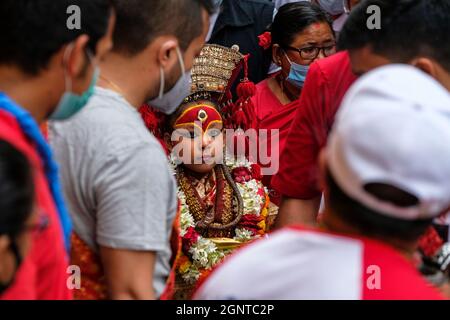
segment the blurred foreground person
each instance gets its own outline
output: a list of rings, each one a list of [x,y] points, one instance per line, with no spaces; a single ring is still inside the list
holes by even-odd
[[[7,290],[2,298],[7,299],[70,299],[72,294],[67,285],[68,250],[70,245],[71,225],[60,188],[57,167],[49,147],[38,127],[48,119],[59,121],[65,120],[73,116],[84,107],[92,94],[99,72],[97,63],[112,46],[112,32],[114,25],[114,13],[109,0],[1,0],[0,5],[0,39],[2,46],[0,53],[0,137],[18,148],[25,154],[34,170],[35,197],[37,209],[48,221],[48,226],[41,236],[34,239],[30,254],[25,258],[18,271],[14,285]],[[67,9],[75,4],[82,12],[80,20],[82,29],[68,29],[70,17],[67,13]]]
[[[401,1],[381,0],[366,0],[353,7],[350,15],[340,35],[338,48],[345,50],[311,65],[300,100],[301,107],[297,112],[287,139],[286,146],[280,160],[280,170],[272,180],[272,186],[281,193],[283,197],[277,223],[278,227],[299,223],[315,224],[322,194],[322,189],[318,182],[320,174],[317,161],[320,150],[325,144],[343,97],[348,89],[357,77],[377,67],[391,63],[401,63],[413,65],[439,81],[445,88],[450,89],[450,47],[442,44],[450,42],[450,26],[448,18],[450,11],[450,2],[446,0],[405,0]],[[378,5],[382,10],[380,30],[367,28],[367,8],[371,5]],[[418,25],[422,26],[411,33],[411,29]],[[405,79],[406,83],[415,86],[409,80]]]
[[[420,237],[433,220],[450,207],[449,181],[450,169],[450,95],[436,80],[410,66],[393,65],[378,69],[360,79],[346,96],[327,144],[320,157],[327,208],[320,228],[292,227],[280,231],[267,240],[262,240],[239,252],[213,274],[195,296],[200,299],[441,299],[439,292],[419,274],[413,258]]]
[[[60,164],[65,194],[74,223],[72,263],[80,266],[82,274],[81,289],[75,292],[77,299],[154,299],[159,297],[165,285],[170,269],[169,261],[171,254],[169,236],[177,208],[176,185],[169,168],[163,149],[155,137],[149,134],[137,109],[147,101],[155,108],[167,114],[173,113],[190,91],[190,71],[193,61],[203,46],[208,27],[209,16],[213,8],[209,0],[116,0],[117,23],[114,33],[114,49],[101,63],[102,73],[92,98],[87,106],[77,117],[63,123],[51,123],[50,128],[50,141]]]

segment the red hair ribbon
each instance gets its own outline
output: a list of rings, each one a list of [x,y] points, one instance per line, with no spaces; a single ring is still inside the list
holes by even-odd
[[[264,33],[258,36],[259,40],[259,46],[261,46],[265,50],[269,49],[272,43],[272,37],[270,32],[264,32]]]

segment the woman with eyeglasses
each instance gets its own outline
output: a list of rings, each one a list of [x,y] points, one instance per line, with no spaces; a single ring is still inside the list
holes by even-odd
[[[40,225],[36,223],[38,219],[36,215],[32,214],[34,205],[34,187],[32,170],[26,157],[7,142],[0,140],[0,297],[13,282],[16,274],[23,259],[28,253],[33,232],[38,230]]]
[[[255,110],[256,119],[253,123],[257,130],[268,130],[267,138],[259,131],[259,156],[261,159],[261,153],[271,159],[269,164],[258,161],[262,166],[275,167],[284,147],[290,125],[293,119],[295,112],[300,106],[298,100],[302,90],[310,64],[318,60],[333,55],[336,51],[336,41],[332,26],[331,18],[319,6],[306,2],[297,2],[284,5],[279,10],[271,27],[271,31],[260,36],[260,45],[268,50],[272,49],[272,59],[281,69],[278,73],[258,84],[256,94],[252,99]],[[270,190],[271,200],[275,203],[279,203],[279,197],[276,191]],[[264,184],[271,190],[270,184],[271,176],[264,176]],[[279,147],[277,151],[276,145],[277,139]]]

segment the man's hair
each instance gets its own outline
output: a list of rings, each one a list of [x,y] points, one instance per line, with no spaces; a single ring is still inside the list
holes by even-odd
[[[418,56],[425,56],[435,60],[450,72],[450,1],[446,0],[365,0],[355,7],[351,13],[339,36],[339,48],[343,50],[357,49],[370,45],[374,52],[396,62],[405,63]],[[370,5],[377,5],[381,10],[381,29],[368,29],[367,22],[371,14],[366,11]]]
[[[215,8],[211,0],[115,0],[117,16],[116,28],[114,34],[114,51],[133,56],[141,52],[156,38],[163,35],[173,35],[179,40],[181,49],[185,50],[196,37],[200,36],[203,29],[202,9],[205,9],[210,15]]]
[[[282,47],[291,46],[296,36],[314,23],[327,23],[333,33],[332,21],[330,16],[317,5],[307,2],[295,2],[283,5],[279,10],[271,26],[272,43],[280,45]]]
[[[327,172],[326,178],[329,191],[329,205],[333,213],[347,224],[352,226],[359,230],[362,235],[379,239],[397,239],[409,241],[414,241],[418,239],[432,223],[432,219],[418,220],[404,220],[392,217],[384,213],[375,211],[348,196],[338,185],[335,181],[330,172]],[[365,187],[365,191],[381,200],[392,203],[397,206],[406,208],[418,204],[418,199],[414,196],[404,191],[392,186],[384,184],[370,184]]]
[[[0,140],[0,235],[7,235],[13,238],[17,236],[23,228],[26,221],[31,215],[34,202],[34,187],[32,171],[29,163],[26,157],[7,142]]]
[[[88,45],[90,50],[95,53],[97,42],[106,34],[112,8],[110,0],[0,0],[0,40],[1,44],[0,55],[0,64],[17,66],[24,72],[35,76],[42,70],[46,68],[52,56],[65,45],[73,41],[82,34],[87,34],[90,38]],[[79,6],[81,14],[81,29],[69,30],[68,25],[72,12],[68,13],[68,8],[73,5]]]

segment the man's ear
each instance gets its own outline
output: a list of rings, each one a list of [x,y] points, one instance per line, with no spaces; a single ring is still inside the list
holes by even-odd
[[[164,70],[169,66],[171,69],[171,64],[175,63],[172,61],[177,61],[178,59],[175,48],[176,49],[178,45],[178,41],[173,37],[163,36],[156,39],[150,46],[153,47],[152,50],[156,50],[156,58],[160,66],[162,66]]]
[[[97,43],[95,54],[95,56],[98,62],[102,62],[110,51],[112,51],[112,50],[114,46],[113,36],[115,28],[116,22],[116,13],[114,9],[109,19],[107,32],[106,33]]]
[[[419,69],[428,74],[434,78],[437,79],[438,75],[438,71],[436,67],[434,62],[430,59],[428,58],[422,57],[413,60],[409,63]]]
[[[82,35],[77,38],[71,43],[66,46],[61,50],[63,50],[62,59],[69,76],[73,78],[79,77],[83,75],[86,69],[89,64],[89,59],[87,55],[87,47],[89,40],[89,36],[85,35]]]

